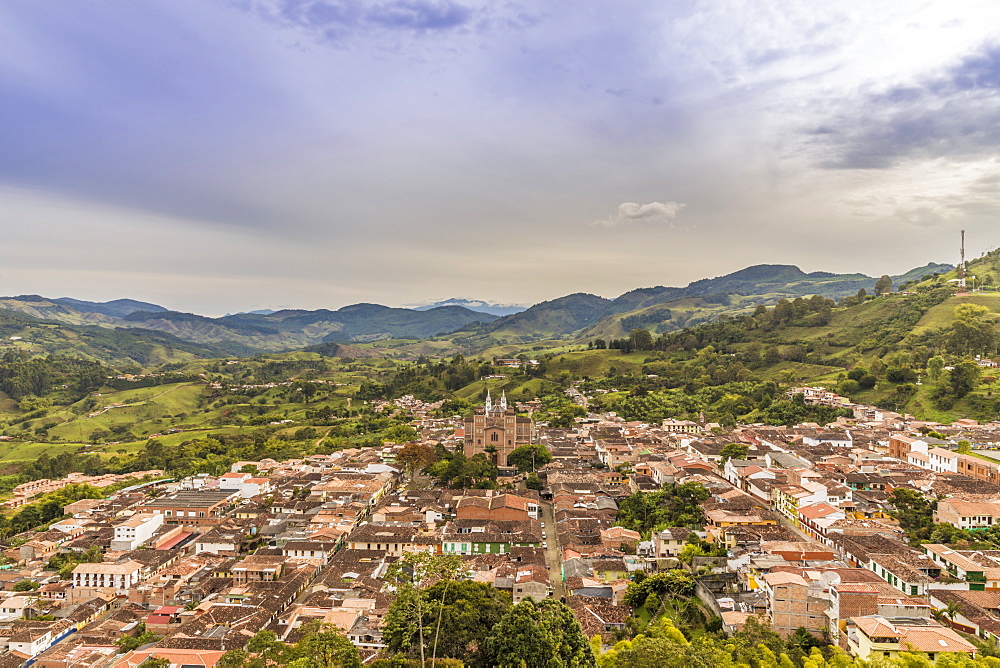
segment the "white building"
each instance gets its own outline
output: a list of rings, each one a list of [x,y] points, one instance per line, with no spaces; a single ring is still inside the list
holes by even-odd
[[[127,551],[132,550],[148,542],[163,524],[164,516],[156,514],[143,514],[136,515],[114,527],[114,536],[110,549]]]
[[[121,564],[107,563],[85,563],[77,565],[73,572],[73,588],[104,588],[117,590],[123,592],[139,583],[141,579],[142,564],[135,561],[130,560]]]

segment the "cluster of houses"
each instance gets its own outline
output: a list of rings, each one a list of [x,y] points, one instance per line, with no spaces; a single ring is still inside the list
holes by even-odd
[[[510,593],[514,602],[551,596],[567,602],[586,634],[614,642],[633,614],[624,597],[636,574],[686,567],[697,575],[697,597],[732,632],[753,615],[764,616],[781,635],[803,627],[865,659],[908,651],[973,653],[975,648],[962,634],[1000,640],[1000,551],[975,551],[941,543],[912,547],[891,515],[890,493],[903,487],[939,499],[935,520],[974,530],[1000,525],[1000,464],[955,450],[961,440],[988,447],[1000,437],[1000,425],[920,423],[901,416],[871,416],[862,411],[859,418],[787,428],[745,425],[726,431],[700,421],[670,420],[654,425],[625,421],[613,415],[581,421],[574,429],[538,429],[538,437],[554,458],[538,471],[542,490],[526,489],[518,477],[498,490],[463,490],[407,484],[396,461],[400,445],[344,451],[297,460],[236,462],[228,472],[154,484],[66,505],[66,517],[43,531],[17,536],[4,551],[8,564],[0,572],[0,666],[134,666],[154,655],[178,665],[213,667],[228,650],[242,648],[259,629],[272,629],[282,641],[295,642],[312,621],[339,627],[368,662],[383,653],[382,626],[394,596],[385,574],[409,552],[460,556],[467,577]],[[632,494],[693,481],[709,490],[700,525],[659,528],[648,537],[617,525],[619,504]],[[463,422],[432,417],[434,407],[409,398],[384,410],[411,410],[426,442],[461,448]],[[145,631],[161,636],[154,644],[121,654],[115,640]],[[726,556],[700,556],[687,547],[704,540]]]
[[[3,503],[4,508],[17,508],[30,502],[32,498],[60,490],[72,484],[84,484],[98,488],[105,488],[121,482],[164,475],[162,470],[152,470],[121,474],[107,474],[96,476],[90,476],[79,473],[72,473],[62,478],[54,480],[48,479],[40,479],[22,483],[13,488],[12,497]]]

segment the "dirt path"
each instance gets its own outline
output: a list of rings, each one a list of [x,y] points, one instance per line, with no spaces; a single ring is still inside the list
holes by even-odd
[[[318,448],[321,444],[324,439],[330,434],[334,427],[330,426],[324,434],[317,439],[314,445]]]

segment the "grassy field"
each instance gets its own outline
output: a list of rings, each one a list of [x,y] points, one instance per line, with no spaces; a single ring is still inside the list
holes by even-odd
[[[637,372],[651,353],[647,352],[638,352],[623,355],[618,350],[585,350],[568,353],[553,359],[549,364],[549,372],[568,371],[578,377],[588,376],[595,377],[609,373],[612,366],[622,373]]]
[[[52,458],[64,452],[76,452],[82,449],[86,450],[83,443],[34,443],[6,442],[0,444],[0,462],[35,460],[43,454],[47,454]]]
[[[950,326],[954,320],[954,311],[958,305],[968,303],[976,304],[988,308],[994,313],[1000,312],[1000,294],[991,293],[989,294],[978,294],[952,297],[929,309],[920,320],[913,331],[917,334],[934,329],[942,329]]]

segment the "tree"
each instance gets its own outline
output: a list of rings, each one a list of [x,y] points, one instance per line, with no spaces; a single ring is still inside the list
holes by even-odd
[[[411,477],[431,466],[437,460],[435,448],[431,444],[416,442],[409,442],[402,447],[397,456],[397,460],[401,462],[408,470]]]
[[[928,376],[932,381],[937,381],[940,377],[944,368],[945,364],[944,358],[938,355],[930,358],[927,362],[926,365]]]
[[[729,459],[736,459],[740,460],[746,458],[749,452],[749,447],[747,444],[731,443],[723,447],[720,453],[721,459],[721,465],[723,468]]]
[[[638,492],[622,500],[619,506],[618,525],[648,535],[651,531],[669,527],[694,526],[701,527],[704,521],[700,505],[709,498],[709,491],[699,483],[691,482],[665,488],[655,492]]]
[[[948,339],[948,349],[954,354],[989,354],[995,349],[997,339],[993,323],[984,318],[989,311],[984,307],[974,304],[962,304],[955,308],[955,320],[952,325],[952,331]]]
[[[493,629],[486,642],[486,653],[489,664],[501,668],[555,668],[559,667],[596,668],[596,661],[590,644],[570,609],[564,604],[550,598],[536,603],[529,597],[511,608]]]
[[[24,579],[16,583],[13,588],[14,592],[24,592],[33,591],[39,588],[40,584],[36,581],[28,579]]]
[[[362,668],[362,664],[356,647],[335,627],[329,624],[308,626],[301,641],[294,646],[294,653],[298,657],[287,665],[299,668]]]
[[[624,597],[624,602],[630,606],[637,607],[644,605],[651,596],[655,595],[659,597],[684,598],[694,595],[696,586],[694,576],[689,572],[683,569],[672,569],[665,572],[655,574],[629,584]]]
[[[424,590],[433,582],[454,580],[461,572],[462,562],[456,555],[435,555],[421,551],[420,553],[407,553],[389,569],[385,578],[396,586],[396,597],[386,618],[384,634],[391,651],[408,653],[419,657],[421,665],[425,665],[429,641],[433,638],[439,641],[439,634],[432,635],[435,629],[433,622],[435,612],[439,626],[444,612],[433,606]]]
[[[875,284],[874,293],[879,296],[891,292],[892,288],[892,279],[887,275],[882,275]]]
[[[642,328],[632,329],[629,335],[629,339],[634,350],[640,350],[645,351],[653,349],[654,343],[652,335],[649,330]]]
[[[891,514],[893,518],[899,521],[901,527],[912,535],[925,538],[930,535],[933,524],[932,517],[936,504],[918,491],[906,488],[896,488],[891,493],[888,500],[895,509]]]
[[[277,640],[277,635],[271,631],[260,631],[248,641],[244,649],[234,649],[222,656],[218,663],[219,668],[265,668],[278,665],[299,668],[361,668],[361,662],[356,647],[335,627],[315,621],[302,626],[302,638],[297,644],[291,645]]]
[[[973,390],[978,385],[981,373],[977,364],[969,360],[965,360],[954,365],[950,372],[948,378],[951,389],[958,398],[963,397]]]
[[[522,473],[530,471],[534,471],[538,468],[547,464],[552,461],[552,455],[548,448],[542,444],[523,445],[516,449],[508,456],[507,461],[508,466],[514,466]]]
[[[435,584],[423,592],[425,602],[424,627],[431,630],[429,636],[432,658],[445,657],[461,659],[474,662],[479,660],[488,635],[511,606],[510,596],[485,583],[449,579]],[[384,637],[391,651],[407,651],[411,656],[418,655],[419,631],[417,621],[406,609],[406,604],[397,600],[390,607],[386,620]]]

